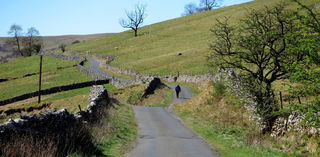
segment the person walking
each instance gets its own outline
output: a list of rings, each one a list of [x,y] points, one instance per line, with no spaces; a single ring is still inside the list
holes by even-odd
[[[179,94],[181,91],[181,86],[180,88],[179,83],[175,88],[177,98],[179,98]]]

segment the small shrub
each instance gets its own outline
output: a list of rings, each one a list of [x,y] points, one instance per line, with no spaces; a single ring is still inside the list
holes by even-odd
[[[60,44],[59,47],[63,53],[64,52],[65,52],[66,49],[65,49],[67,45],[65,44]]]
[[[81,42],[78,40],[76,40],[72,42],[72,44],[76,44]]]
[[[219,99],[223,96],[225,95],[227,87],[226,87],[224,82],[222,81],[217,81],[213,83],[213,85],[215,92],[214,91],[213,96]]]
[[[310,102],[308,102],[300,104],[291,104],[291,105],[293,109],[294,110],[303,115],[304,115],[304,117],[301,122],[301,125],[308,127],[318,127],[320,124],[320,101],[317,97],[317,99]]]

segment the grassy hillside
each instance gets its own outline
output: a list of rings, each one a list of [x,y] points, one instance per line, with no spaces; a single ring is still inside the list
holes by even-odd
[[[81,42],[82,42],[105,36],[106,34],[91,34],[89,35],[72,35],[54,36],[43,36],[43,50],[49,50],[58,48],[60,44],[68,44],[68,45],[77,40]],[[0,37],[0,57],[3,56],[11,55],[13,53],[12,51],[14,50],[12,46],[6,45],[5,44],[8,37]]]
[[[82,42],[84,41],[91,40],[97,38],[103,37],[104,36],[108,34],[92,34],[88,35],[72,35],[54,36],[43,36],[44,46],[46,50],[51,49],[57,48],[60,44],[70,44],[75,41],[77,40]]]
[[[29,73],[35,73],[39,72],[39,67],[40,57],[38,56],[31,56],[33,57],[22,58],[22,57],[18,59],[12,61],[1,65],[0,68],[1,73],[0,74],[0,78],[10,78],[22,76]],[[52,58],[50,57],[44,56],[43,59],[43,70],[44,72],[57,70],[58,67],[63,67],[75,65],[79,62],[77,61],[70,61]]]
[[[280,0],[255,0],[255,1],[243,4],[222,8],[208,12],[204,12],[155,24],[141,28],[139,32],[139,36],[135,38],[132,32],[128,31],[116,34],[112,34],[104,37],[73,45],[68,46],[67,51],[88,52],[106,55],[113,55],[117,58],[110,64],[125,69],[132,69],[142,73],[163,74],[176,74],[178,70],[185,74],[202,74],[207,73],[209,69],[206,65],[206,55],[209,51],[209,44],[213,37],[210,30],[216,23],[215,19],[226,16],[231,17],[230,21],[233,25],[246,15],[248,9],[253,8],[259,10],[265,6],[276,5]],[[309,0],[304,2],[311,6],[320,3],[320,0]],[[287,0],[289,9],[295,7],[295,4],[288,0]],[[177,56],[178,52],[183,54],[181,56]]]

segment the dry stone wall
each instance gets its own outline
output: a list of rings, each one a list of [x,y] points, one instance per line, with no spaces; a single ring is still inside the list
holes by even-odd
[[[107,64],[108,64],[114,60],[115,56],[106,56],[95,54],[88,54],[90,53],[89,50],[87,55],[86,53],[86,56],[90,56],[92,57],[105,59]],[[69,52],[64,52],[71,55],[79,56],[83,56],[84,54],[85,53],[81,53],[68,51]]]
[[[169,82],[175,82],[173,81],[183,82],[196,83],[204,81],[213,80],[216,78],[213,75],[209,74],[192,76],[184,75],[178,76],[180,77],[172,76],[172,75],[160,77],[161,76],[146,75],[142,75],[135,71],[131,70],[123,70],[119,68],[111,66],[107,64],[103,66],[109,70],[113,71],[119,74],[127,75],[137,78],[135,79],[141,82],[147,82],[151,81],[154,77],[158,77]]]
[[[304,115],[302,115],[296,112],[292,112],[288,117],[279,117],[275,122],[273,126],[271,136],[274,137],[281,136],[288,132],[292,131],[300,133],[305,133],[309,135],[313,135],[320,134],[320,126],[316,128],[317,127],[304,127],[300,125],[301,121],[305,118]]]
[[[67,91],[69,90],[81,88],[88,87],[94,85],[100,85],[104,84],[109,83],[109,80],[98,80],[96,81],[91,81],[79,83],[72,84],[60,86],[54,87],[47,89],[41,90],[41,95],[46,95],[56,93],[63,91]],[[25,94],[8,99],[0,101],[0,106],[1,106],[15,102],[38,96],[38,91],[36,91],[34,92]]]
[[[143,95],[140,97],[145,98],[147,95],[154,94],[154,91],[158,88],[163,85],[163,84],[160,79],[160,78],[155,77],[154,79],[153,77],[153,80],[149,82],[147,87],[144,91]]]
[[[43,51],[38,55],[43,55],[48,56],[53,58],[57,58],[65,60],[78,60],[79,62],[84,60],[84,58],[76,56],[69,56],[61,54],[53,53]]]
[[[155,77],[149,82],[148,83],[148,84],[143,93],[140,97],[134,104],[135,105],[136,105],[149,95],[152,94],[154,94],[154,91],[164,85],[166,85],[161,82],[160,78]]]
[[[3,64],[13,59],[18,57],[19,56],[18,53],[14,53],[4,56],[0,56],[0,64]]]
[[[256,113],[256,107],[257,105],[255,101],[253,96],[242,88],[243,84],[242,82],[233,71],[231,71],[220,69],[219,73],[216,75],[214,80],[220,80],[225,81],[228,88],[229,92],[234,94],[235,95],[239,96],[240,101],[243,103],[246,110],[250,112],[251,113],[249,118],[255,122],[257,126],[261,129],[265,128],[265,125],[260,117]],[[281,136],[288,132],[292,131],[300,133],[306,133],[310,135],[313,135],[320,134],[320,127],[314,128],[316,127],[303,127],[300,123],[304,117],[304,115],[299,114],[295,112],[293,112],[287,117],[278,117],[273,125],[271,135],[272,137]]]
[[[69,113],[66,109],[54,109],[46,113],[28,116],[23,115],[18,119],[11,119],[7,122],[1,125],[0,126],[0,141],[4,142],[8,140],[16,134],[22,135],[20,134],[43,135],[54,134],[58,135],[61,134],[65,135],[70,133],[74,124],[80,124],[84,122],[90,122],[94,121],[97,117],[96,116],[99,111],[105,108],[110,107],[110,100],[108,96],[107,90],[101,85],[97,85],[92,87],[91,89],[89,101],[90,102],[86,109],[78,112],[74,114]]]
[[[110,79],[112,78],[107,78],[98,73],[96,73],[96,72],[86,68],[83,66],[85,61],[87,60],[85,59],[82,60],[81,59],[78,65],[77,64],[77,69],[84,74],[96,80],[101,80]]]

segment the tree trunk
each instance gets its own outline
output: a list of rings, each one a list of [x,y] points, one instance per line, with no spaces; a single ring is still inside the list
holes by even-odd
[[[139,36],[137,34],[138,29],[134,29],[135,37]]]
[[[17,37],[15,37],[16,39],[18,50],[21,55],[22,57],[23,55],[23,54],[21,50],[20,45],[19,38]]]
[[[266,128],[263,129],[263,134],[268,133],[266,132],[270,132],[272,131],[272,127],[275,121],[278,117],[277,115],[273,114],[274,111],[278,111],[278,107],[277,104],[273,104],[277,102],[274,101],[274,95],[272,90],[271,83],[267,83],[266,86],[266,93],[267,101],[269,102],[265,102],[267,106],[268,104],[269,106],[270,107],[268,113],[270,114],[266,115],[265,120],[266,124]]]

